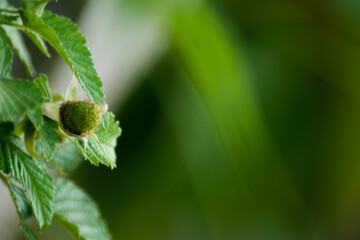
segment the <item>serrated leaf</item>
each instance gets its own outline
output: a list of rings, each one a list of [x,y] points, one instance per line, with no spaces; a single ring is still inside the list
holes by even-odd
[[[31,55],[30,55],[26,46],[24,42],[21,34],[19,30],[13,27],[3,25],[2,27],[6,34],[6,40],[10,46],[14,49],[15,53],[19,56],[20,59],[25,66],[28,74],[32,77],[35,72],[35,69],[32,62]]]
[[[28,225],[24,224],[26,223],[21,223],[19,226],[20,228],[24,233],[27,238],[27,239],[32,240],[38,240],[37,236],[35,235]]]
[[[87,96],[95,102],[101,104],[105,104],[104,95],[101,89],[102,84],[97,74],[89,51],[86,45],[86,40],[80,33],[76,25],[68,19],[64,17],[60,17],[50,12],[45,10],[41,18],[29,11],[21,9],[20,14],[24,24],[28,30],[31,30],[39,34],[51,44],[59,53],[73,70]]]
[[[32,215],[32,209],[26,196],[24,192],[21,188],[10,182],[9,181],[9,186],[12,198],[16,206],[19,216],[22,221],[25,220]]]
[[[11,136],[8,137],[0,136],[0,142],[3,148],[5,147],[7,156],[3,156],[5,160],[11,175],[15,181],[19,182],[24,187],[33,209],[33,212],[38,223],[41,231],[51,224],[53,213],[53,207],[54,185],[52,177],[48,173],[40,161],[28,155],[21,149],[22,145],[21,139]]]
[[[84,140],[80,139],[75,140],[78,147],[81,152],[87,160],[96,165],[101,163],[112,168],[116,167],[116,156],[115,152],[116,142],[117,138],[121,135],[121,130],[119,126],[119,122],[115,121],[114,115],[111,113],[105,113],[103,117],[102,123],[95,132],[97,139],[93,139],[89,138],[86,148]]]
[[[24,32],[32,41],[38,48],[43,54],[49,58],[51,56],[49,52],[45,42],[39,35],[35,33],[30,31],[24,30]]]
[[[21,4],[23,9],[28,10],[32,12],[36,15],[40,17],[42,14],[45,7],[50,0],[35,0],[37,1],[31,0],[22,0]]]
[[[17,79],[8,79],[0,78],[0,121],[4,121],[13,120],[20,117],[28,111],[31,111],[37,108],[41,104],[42,100],[42,96],[41,92],[34,83],[29,81]]]
[[[40,74],[39,77],[35,78],[34,81],[35,83],[39,88],[43,94],[44,100],[44,101],[51,102],[53,99],[53,97],[51,89],[48,82],[47,76],[44,74]]]
[[[39,87],[40,90],[43,94],[45,103],[46,102],[51,102],[53,98],[51,89],[49,83],[49,82],[46,75],[44,74],[40,74],[39,77],[35,78],[34,80],[35,84]]]
[[[11,70],[12,64],[12,59],[13,55],[11,50],[8,45],[5,39],[5,34],[4,30],[0,28],[0,77],[4,77],[8,76]]]
[[[93,240],[101,240],[110,239],[110,236],[106,227],[105,223],[101,218],[98,208],[94,202],[83,191],[70,181],[61,178],[56,180],[55,186],[54,211],[54,218],[61,222],[69,231],[80,239]]]
[[[73,169],[80,163],[81,159],[81,155],[79,151],[75,145],[69,142],[70,143],[65,143],[57,147],[56,151],[53,157],[53,161],[55,161],[61,168],[64,171],[72,170]],[[50,166],[55,167],[54,165],[50,163]]]

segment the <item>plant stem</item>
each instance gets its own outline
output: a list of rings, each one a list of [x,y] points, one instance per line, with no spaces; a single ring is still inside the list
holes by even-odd
[[[26,122],[27,124],[28,118],[26,117],[24,117],[22,121],[17,125],[16,124],[14,131],[13,129],[13,134],[19,137],[24,133]]]
[[[5,12],[15,14],[19,14],[19,11],[17,10],[3,9],[1,7],[0,12]]]

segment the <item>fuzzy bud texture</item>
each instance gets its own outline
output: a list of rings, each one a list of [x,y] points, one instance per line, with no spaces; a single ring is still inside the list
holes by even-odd
[[[102,112],[101,106],[93,102],[88,100],[82,101],[72,101],[66,102],[61,106],[60,113],[61,122],[64,128],[69,132],[78,135],[85,135],[94,132],[100,124],[102,120],[103,110]]]

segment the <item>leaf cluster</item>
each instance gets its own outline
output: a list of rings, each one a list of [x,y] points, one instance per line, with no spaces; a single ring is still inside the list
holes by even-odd
[[[22,7],[18,9],[10,5],[5,1],[0,1],[0,177],[8,187],[18,212],[21,229],[28,239],[37,239],[37,235],[28,227],[25,220],[34,216],[39,226],[39,233],[51,225],[53,219],[61,223],[77,239],[110,239],[110,235],[97,207],[86,193],[69,180],[63,177],[55,177],[49,173],[49,168],[57,168],[61,174],[76,167],[81,159],[81,155],[95,165],[103,164],[112,168],[116,166],[116,157],[114,149],[116,145],[116,139],[122,134],[119,125],[112,113],[106,112],[103,117],[102,123],[95,132],[95,139],[89,139],[87,145],[84,140],[63,134],[59,123],[45,116],[41,108],[44,103],[56,103],[62,99],[61,95],[52,93],[46,74],[37,75],[23,38],[25,34],[45,56],[50,57],[47,44],[51,45],[66,61],[90,100],[99,104],[105,104],[101,81],[97,74],[84,38],[79,31],[77,26],[68,19],[44,9],[49,0],[32,1],[28,0],[22,0]],[[12,58],[14,53],[18,55],[32,80],[22,79],[14,79],[11,75]]]

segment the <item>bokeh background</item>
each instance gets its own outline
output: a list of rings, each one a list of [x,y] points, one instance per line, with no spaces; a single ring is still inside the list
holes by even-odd
[[[98,204],[114,238],[128,240],[303,240],[360,239],[360,2],[356,0],[203,0],[83,0],[79,1],[59,0],[48,5],[52,11],[69,17],[79,25],[88,42],[98,72],[104,83],[104,89],[111,111],[115,112],[123,131],[117,146],[117,168],[95,167],[84,161],[69,177],[88,192]],[[53,88],[64,93],[72,75],[70,70],[53,50],[50,62],[29,43],[38,71],[48,73]],[[16,224],[16,214],[6,190],[1,190],[1,230],[8,239],[24,239]],[[71,239],[70,235],[55,224],[42,235],[42,239]],[[24,76],[24,70],[18,60],[14,62],[14,76]]]

